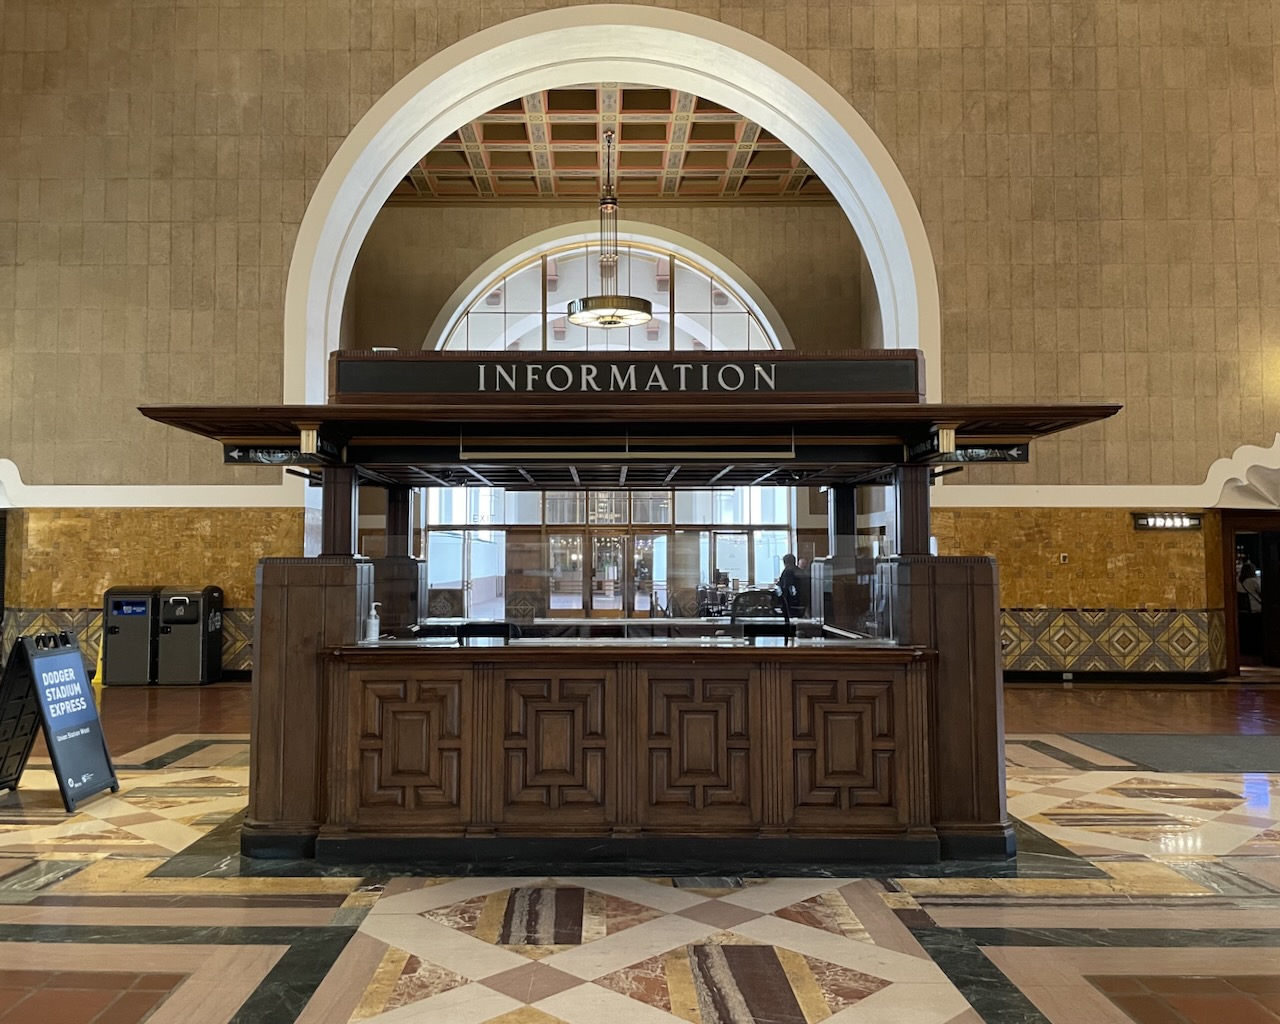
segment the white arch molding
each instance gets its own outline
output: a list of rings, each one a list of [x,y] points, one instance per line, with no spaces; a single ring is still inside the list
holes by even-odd
[[[934,263],[921,217],[904,179],[886,149],[854,108],[824,80],[782,50],[745,32],[701,16],[640,6],[602,4],[539,12],[491,27],[450,46],[407,74],[365,114],[339,149],[318,183],[300,226],[286,285],[284,331],[284,402],[324,402],[327,354],[338,348],[342,308],[356,256],[379,209],[413,164],[462,124],[511,99],[537,91],[595,81],[624,81],[681,89],[726,106],[760,124],[787,144],[818,174],[849,218],[871,269],[883,318],[885,347],[919,347],[925,354],[929,400],[940,396],[940,312]]]
[[[478,266],[452,293],[427,331],[421,347],[425,350],[433,350],[442,346],[460,319],[490,289],[497,278],[524,260],[567,245],[599,243],[599,223],[585,220],[552,227],[532,234],[509,245]],[[793,339],[781,316],[760,286],[729,258],[689,235],[665,227],[637,221],[620,220],[617,227],[619,242],[645,242],[658,245],[705,268],[736,290],[738,297],[781,349],[794,349]]]

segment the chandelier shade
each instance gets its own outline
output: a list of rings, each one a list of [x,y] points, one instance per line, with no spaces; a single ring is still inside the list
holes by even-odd
[[[600,214],[600,266],[601,294],[587,296],[571,301],[568,306],[568,320],[575,325],[591,328],[633,327],[643,325],[652,319],[652,304],[646,299],[628,295],[619,295],[617,282],[619,261],[617,235],[618,202],[613,177],[613,151],[615,132],[610,128],[604,132],[605,152],[603,184],[599,206]]]

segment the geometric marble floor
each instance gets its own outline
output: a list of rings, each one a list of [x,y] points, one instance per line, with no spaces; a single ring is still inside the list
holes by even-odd
[[[237,854],[237,829],[247,794],[247,724],[242,709],[205,713],[236,692],[172,690],[147,694],[157,713],[145,716],[108,690],[102,712],[122,787],[64,813],[46,762],[34,758],[19,791],[0,797],[0,1024],[292,1024],[400,1024],[671,1024],[843,1024],[1280,1024],[1280,774],[1158,772],[1065,737],[1073,732],[1280,732],[1280,689],[1173,688],[1154,690],[1009,691],[1008,804],[1019,831],[1019,855],[1012,863],[805,871],[806,877],[755,877],[750,864],[732,877],[579,877],[548,872],[524,877],[439,877],[400,866],[318,867],[311,863],[245,861]]]

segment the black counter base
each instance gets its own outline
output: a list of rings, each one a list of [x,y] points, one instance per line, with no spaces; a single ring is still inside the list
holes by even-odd
[[[661,865],[663,871],[739,873],[759,864],[936,864],[942,859],[937,838],[908,839],[892,838],[837,839],[819,838],[761,839],[757,838],[652,836],[623,839],[571,837],[433,838],[414,837],[318,838],[314,856],[320,863],[428,861],[462,865],[501,874],[510,863],[548,862],[562,872],[564,864],[590,868],[591,873],[648,873],[654,865]]]
[[[1148,672],[1037,671],[1012,670],[1006,669],[1003,673],[1004,683],[1009,684],[1042,684],[1059,685],[1111,683],[1122,685],[1159,684],[1202,684],[1222,681],[1228,678],[1225,669],[1208,672]]]

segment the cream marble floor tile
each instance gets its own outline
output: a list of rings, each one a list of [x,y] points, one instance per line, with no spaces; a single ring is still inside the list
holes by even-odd
[[[361,924],[360,931],[392,946],[397,947],[472,980],[478,980],[527,963],[528,959],[505,948],[488,943],[450,927],[418,916],[396,914],[377,917],[367,916]]]
[[[554,879],[558,885],[577,885],[602,893],[617,896],[645,906],[669,912],[673,912],[708,901],[708,897],[672,886],[656,884],[641,878],[620,876],[593,876],[589,877],[565,876]]]
[[[402,914],[418,914],[475,897],[506,889],[539,884],[546,882],[546,876],[525,877],[464,877],[428,887],[385,897],[376,904],[371,912],[371,916],[378,916]]]
[[[930,984],[900,982],[889,986],[830,1016],[824,1024],[924,1024],[948,1024],[953,1018],[971,1008],[961,993],[949,982]]]
[[[1028,983],[1018,985],[1019,990],[1047,1019],[1050,1024],[1132,1024],[1134,1020],[1086,981],[1068,986],[1046,986]]]
[[[149,873],[165,863],[165,859],[131,858],[102,859],[89,864],[65,880],[49,887],[49,892],[59,895],[123,893],[129,892],[139,887]]]
[[[720,898],[720,901],[767,913],[789,906],[825,892],[832,891],[854,879],[848,878],[775,878],[762,885],[756,885]]]
[[[631,965],[668,950],[695,942],[722,929],[679,916],[671,916],[647,922],[593,942],[554,954],[541,962],[584,979],[593,979]]]
[[[503,1014],[520,1008],[523,1004],[482,985],[473,983],[366,1018],[362,1024],[481,1024]]]
[[[680,1018],[640,1001],[593,984],[587,984],[554,995],[532,1004],[537,1008],[570,1024],[599,1024],[606,1021],[615,1024],[675,1024]]]
[[[179,852],[205,836],[205,832],[173,821],[163,820],[154,822],[147,822],[126,826],[126,830],[160,846]]]
[[[778,918],[761,918],[733,927],[729,931],[768,945],[780,946],[890,981],[940,983],[945,981],[945,975],[933,962],[908,954],[845,938],[826,931]]]

